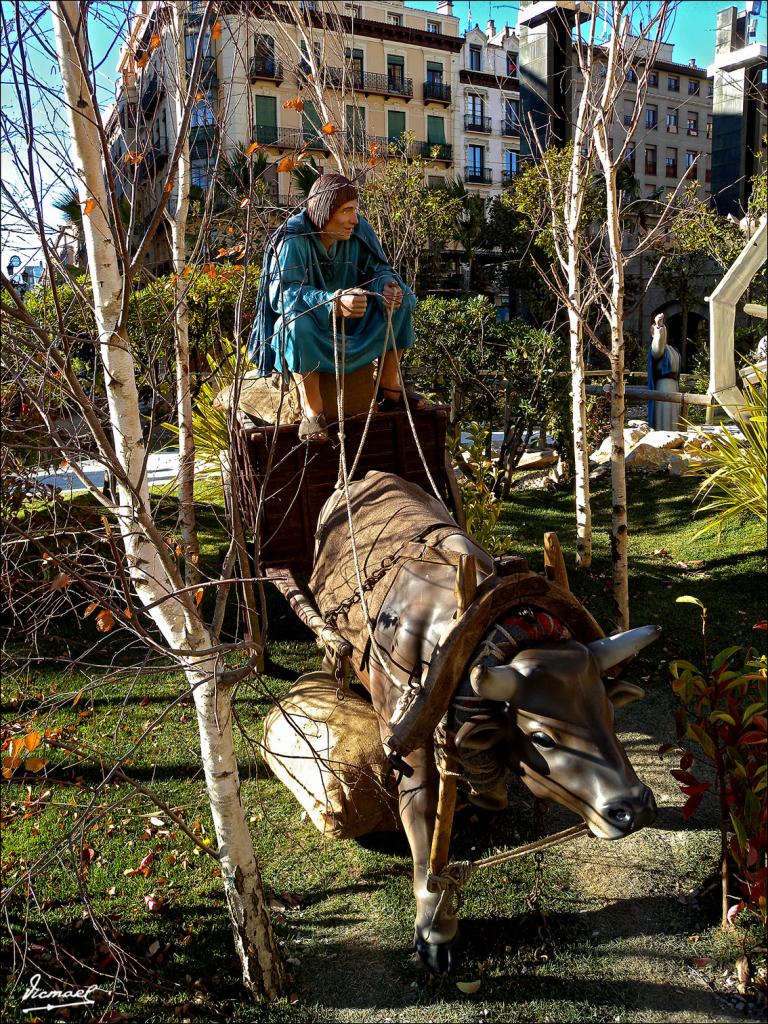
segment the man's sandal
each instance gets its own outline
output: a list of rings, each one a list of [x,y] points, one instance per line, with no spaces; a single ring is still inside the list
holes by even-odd
[[[392,388],[380,386],[377,395],[378,407],[381,412],[397,411],[404,409],[403,392],[400,387]],[[405,395],[410,410],[423,410],[429,406],[429,400],[419,392],[405,389]]]
[[[327,423],[323,413],[310,416],[304,416],[300,422],[298,434],[300,440],[312,443],[323,443],[328,441],[329,437]]]

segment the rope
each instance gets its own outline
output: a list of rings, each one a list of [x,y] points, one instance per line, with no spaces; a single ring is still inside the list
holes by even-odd
[[[510,851],[501,852],[475,861],[460,861],[449,863],[437,874],[427,873],[427,888],[434,893],[461,888],[478,869],[490,867],[572,840],[588,833],[588,826],[583,822],[567,829],[516,848]]]

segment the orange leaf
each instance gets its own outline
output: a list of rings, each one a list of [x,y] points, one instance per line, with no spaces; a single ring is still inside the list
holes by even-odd
[[[34,751],[38,747],[42,740],[42,735],[34,731],[27,734],[24,738],[24,742],[26,749],[30,752]]]
[[[282,104],[283,109],[293,109],[298,112],[302,112],[304,108],[304,100],[299,96],[290,99]]]
[[[80,699],[82,696],[83,691],[81,689],[72,701],[72,706],[75,707],[78,703]]]
[[[277,166],[277,171],[281,173],[291,172],[296,165],[292,157],[287,156],[280,160]]]
[[[155,33],[151,37],[149,45],[149,51],[156,49],[161,43],[161,39],[159,34]]]
[[[164,187],[163,192],[169,195],[173,191],[174,183],[172,180],[169,180]]]
[[[108,610],[104,610],[96,616],[96,625],[98,630],[103,633],[109,632],[114,624],[114,616],[112,612]]]
[[[60,572],[52,582],[49,589],[53,592],[65,589],[70,584],[71,580],[69,576],[64,572]]]
[[[25,770],[29,772],[36,773],[42,770],[48,762],[47,760],[36,757],[30,757],[25,760],[24,765]]]
[[[11,740],[9,746],[10,754],[12,758],[17,758],[21,751],[26,748],[24,736],[18,736]]]
[[[142,56],[138,57],[136,61],[136,65],[139,69],[143,69],[149,62],[149,54],[145,52]]]
[[[7,779],[11,778],[14,772],[15,768],[21,764],[21,759],[16,756],[2,758],[2,776]]]
[[[127,619],[132,619],[133,615],[132,611],[128,608],[126,608],[123,612],[123,616]]]
[[[202,599],[204,592],[204,587],[199,587],[195,593],[195,601],[198,606]]]
[[[98,606],[97,602],[91,602],[87,607],[84,613],[83,617],[86,618],[90,616],[94,612]]]
[[[261,144],[256,141],[248,146],[244,151],[244,155],[248,156],[255,152],[261,148]]]
[[[198,91],[195,95],[195,101],[198,102],[205,98],[205,93],[201,91]]]
[[[246,208],[249,204],[249,198],[247,197],[240,202],[239,207],[240,209]]]
[[[218,39],[221,35],[222,31],[222,27],[221,23],[218,19],[213,25],[211,31],[211,40],[214,41]]]
[[[334,134],[337,130],[335,126],[330,122],[323,125],[321,130],[323,134],[330,135]]]
[[[84,203],[83,210],[83,215],[89,215],[96,207],[96,203],[93,198],[89,197]]]

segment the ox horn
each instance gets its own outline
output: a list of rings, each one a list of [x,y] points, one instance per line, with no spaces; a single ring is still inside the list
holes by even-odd
[[[653,625],[636,628],[611,636],[596,640],[586,645],[597,664],[601,675],[619,663],[633,657],[642,649],[657,639],[661,632],[661,627]]]
[[[488,667],[477,664],[471,669],[470,680],[473,691],[481,698],[496,701],[510,701],[522,678],[518,672],[509,665],[489,666]]]

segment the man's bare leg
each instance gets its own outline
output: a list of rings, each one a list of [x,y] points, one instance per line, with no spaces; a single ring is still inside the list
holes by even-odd
[[[293,377],[297,385],[302,412],[305,417],[315,416],[323,413],[323,402],[321,394],[319,374],[316,370],[305,374],[294,373]]]
[[[398,351],[388,348],[383,358],[383,363],[380,380],[380,386],[384,391],[389,392],[395,391],[400,393],[400,385],[398,367],[399,361],[402,355],[402,351]]]

